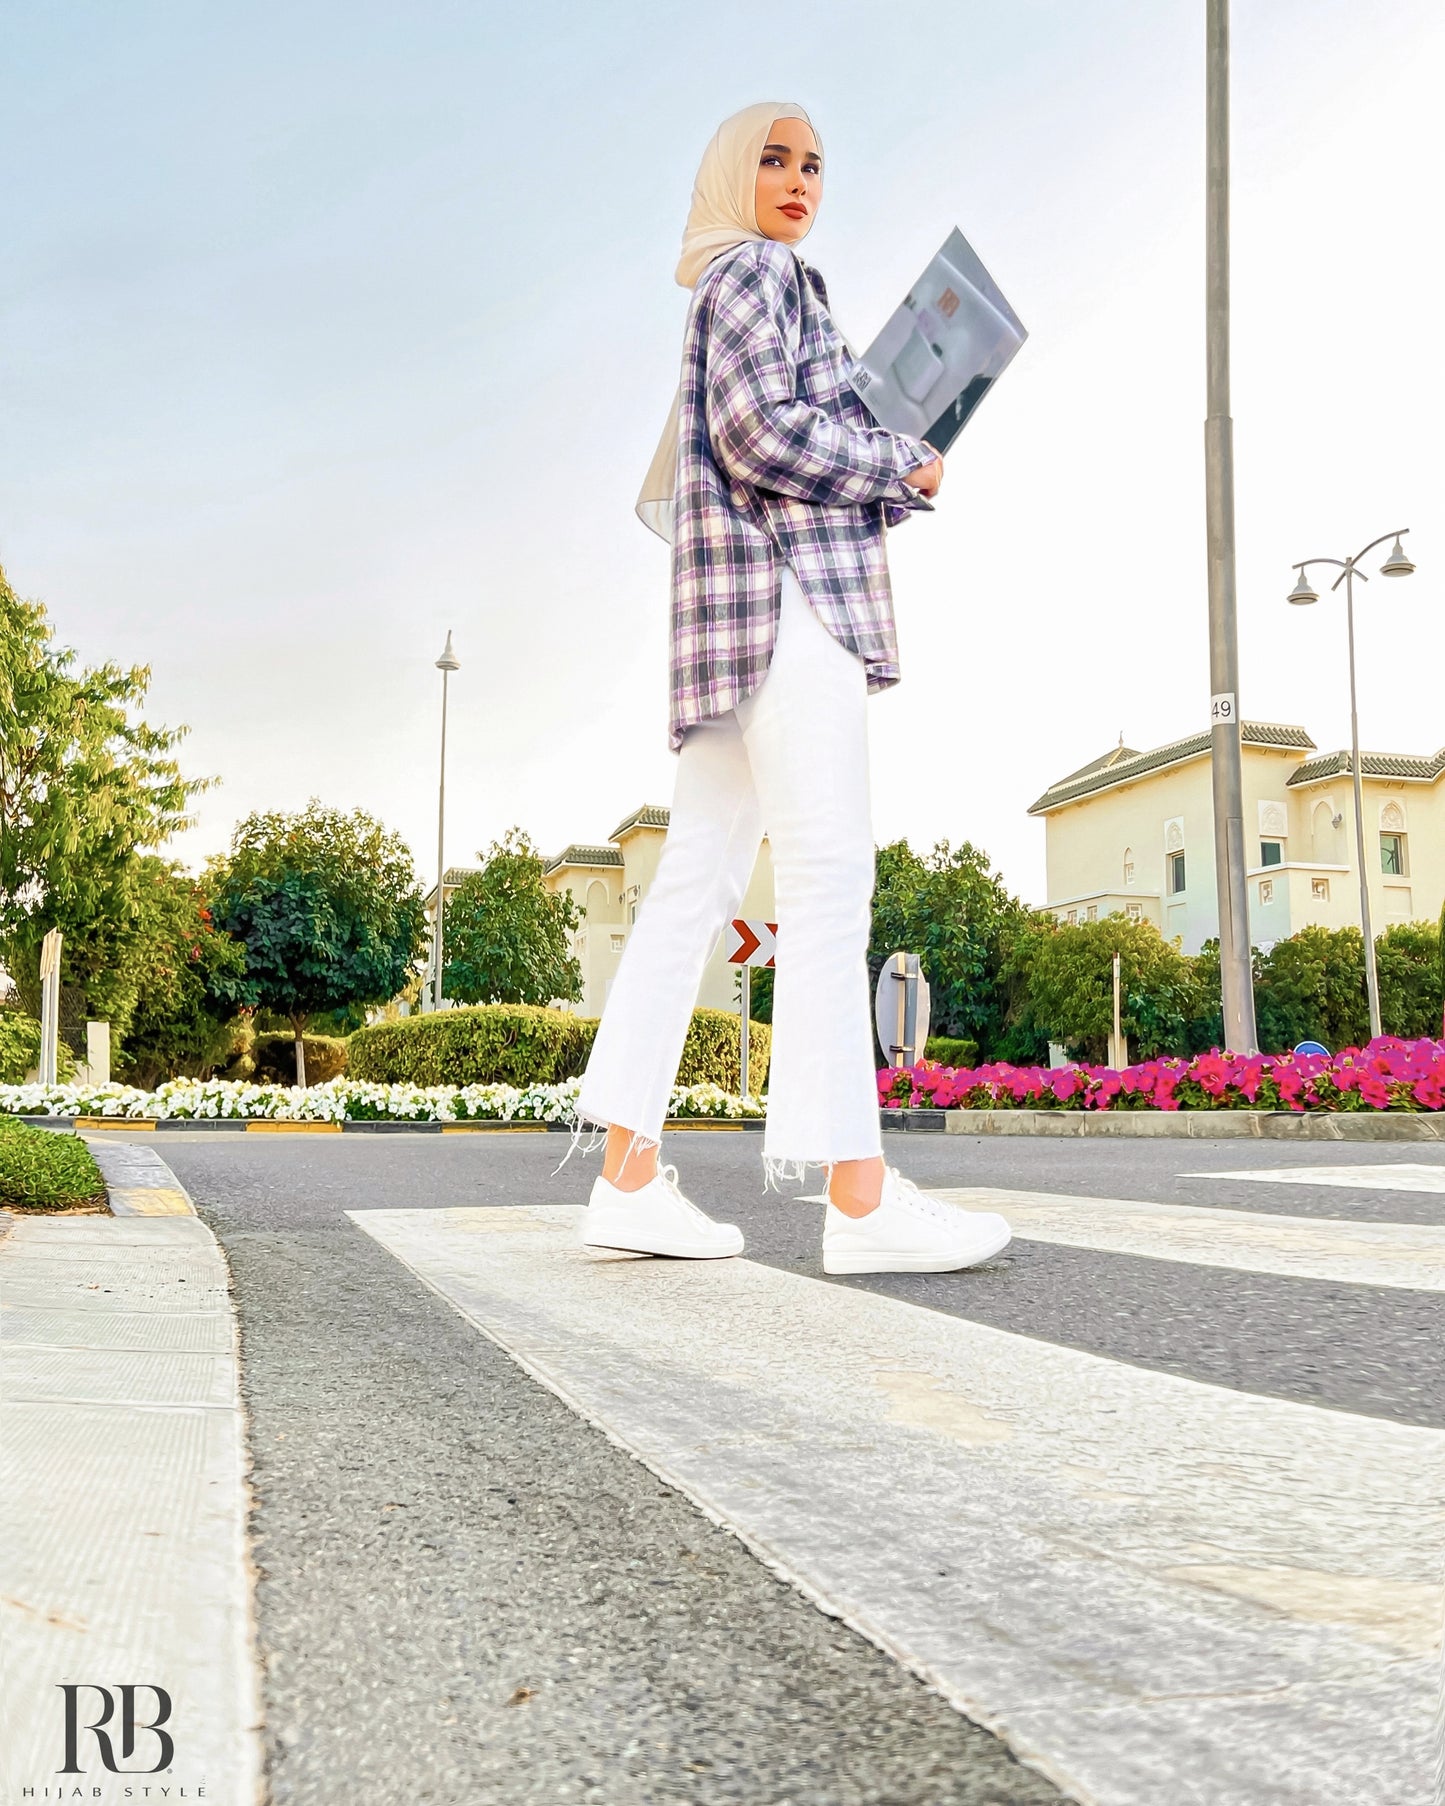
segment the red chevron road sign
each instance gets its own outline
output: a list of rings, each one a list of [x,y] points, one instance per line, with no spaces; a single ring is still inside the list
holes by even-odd
[[[775,961],[777,924],[735,918],[728,925],[726,932],[728,962],[740,965],[774,967]]]

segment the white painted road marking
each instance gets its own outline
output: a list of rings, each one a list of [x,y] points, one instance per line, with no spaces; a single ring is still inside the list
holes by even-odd
[[[1445,1291],[1445,1226],[1345,1221],[1092,1197],[974,1187],[933,1190],[932,1194],[972,1209],[1002,1212],[1021,1239],[1129,1255],[1301,1278],[1428,1291]]]
[[[1239,1393],[1032,1340],[853,1287],[831,1285],[745,1261],[674,1262],[598,1257],[576,1245],[576,1207],[352,1212],[353,1219],[572,1407],[740,1536],[766,1562],[917,1672],[1091,1806],[1394,1806],[1429,1800],[1439,1691],[1445,1433]]]
[[[1425,1193],[1445,1193],[1445,1164],[1381,1164],[1270,1168],[1184,1173],[1179,1177],[1218,1180],[1241,1180],[1346,1187],[1365,1190],[1398,1190]]]

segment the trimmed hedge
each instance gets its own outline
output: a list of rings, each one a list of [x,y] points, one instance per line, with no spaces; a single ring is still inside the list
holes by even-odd
[[[736,1094],[740,1088],[740,1020],[737,1014],[713,1009],[694,1009],[677,1072],[678,1085],[711,1083]],[[772,1026],[751,1020],[749,1042],[749,1090],[755,1097],[764,1090],[769,1065]]]
[[[597,1020],[539,1006],[498,1004],[445,1010],[357,1031],[349,1040],[348,1078],[372,1082],[429,1085],[507,1084],[525,1086],[557,1083],[583,1072],[597,1031]],[[735,1092],[739,1082],[738,1016],[719,1010],[695,1010],[692,1017],[677,1074],[678,1085],[710,1083]],[[749,1065],[753,1091],[760,1093],[767,1073],[771,1033],[767,1024],[752,1023]]]
[[[104,1202],[104,1183],[88,1146],[74,1135],[41,1129],[0,1117],[0,1206],[20,1210],[57,1210]]]
[[[294,1085],[296,1080],[294,1035],[268,1032],[256,1037],[251,1050],[252,1069],[249,1076],[255,1083],[278,1083]],[[307,1085],[327,1082],[346,1073],[348,1069],[348,1040],[339,1038],[306,1035],[304,1039]]]
[[[978,1064],[979,1044],[973,1039],[929,1036],[925,1044],[924,1053],[925,1060],[956,1068],[961,1067],[971,1068]]]
[[[538,1006],[500,1004],[444,1010],[359,1030],[350,1037],[348,1077],[373,1082],[425,1085],[506,1083],[520,1086],[558,1082],[583,1070],[597,1025],[596,1020]]]

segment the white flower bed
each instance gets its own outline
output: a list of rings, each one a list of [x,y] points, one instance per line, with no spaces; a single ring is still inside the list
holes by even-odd
[[[302,1090],[284,1086],[176,1079],[151,1092],[116,1084],[93,1086],[74,1084],[0,1086],[0,1113],[157,1120],[388,1121],[536,1121],[572,1123],[581,1080],[521,1088],[502,1084],[422,1087],[404,1084],[382,1084],[341,1078]],[[754,1097],[745,1101],[710,1084],[673,1087],[668,1116],[713,1119],[763,1116],[765,1106]]]

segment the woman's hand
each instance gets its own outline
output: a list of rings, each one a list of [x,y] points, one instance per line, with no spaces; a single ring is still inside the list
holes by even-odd
[[[943,461],[940,455],[935,454],[932,461],[907,474],[903,480],[911,487],[915,488],[926,499],[931,499],[938,493],[943,477]]]

